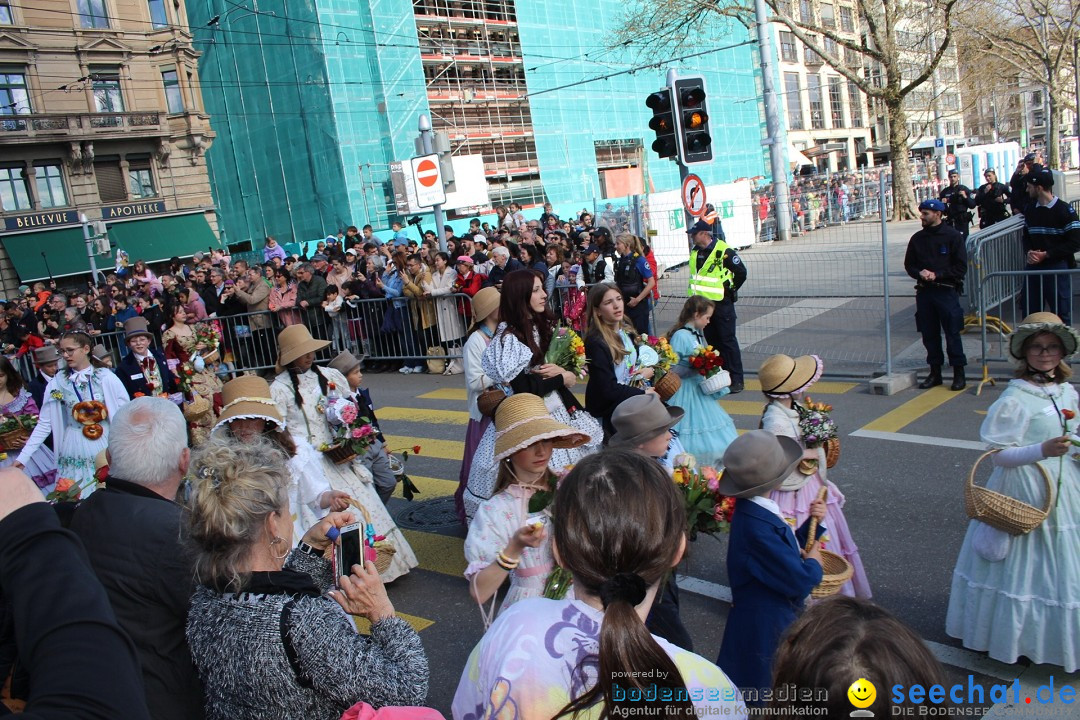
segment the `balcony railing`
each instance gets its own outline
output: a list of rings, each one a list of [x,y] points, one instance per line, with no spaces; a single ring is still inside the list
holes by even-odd
[[[46,136],[85,136],[112,135],[118,133],[155,136],[169,134],[169,129],[163,112],[121,112],[114,113],[40,114],[10,115],[0,116],[0,142],[9,138],[34,138]]]

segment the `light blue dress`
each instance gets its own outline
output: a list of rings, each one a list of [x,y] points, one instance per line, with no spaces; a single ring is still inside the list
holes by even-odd
[[[1080,668],[1080,461],[1073,457],[1076,447],[1061,458],[1048,458],[1038,462],[1048,473],[1055,487],[1060,476],[1060,493],[1046,521],[1026,535],[1010,536],[975,520],[970,521],[954,571],[946,623],[947,634],[962,640],[966,648],[988,652],[992,659],[1014,664],[1022,654],[1034,662],[1062,666],[1068,673]],[[1079,412],[1077,391],[1069,384],[1040,386],[1015,378],[991,407],[981,429],[981,438],[994,448],[1025,447],[1064,434],[1060,410]],[[995,466],[986,487],[1042,508],[1046,495],[1045,482],[1033,463],[1012,468]],[[1068,429],[1075,434],[1076,420]]]
[[[729,444],[737,437],[737,430],[731,418],[719,403],[719,399],[730,392],[727,388],[709,395],[700,390],[704,378],[689,366],[689,358],[697,348],[705,346],[704,335],[688,324],[674,333],[670,340],[671,346],[680,359],[674,369],[683,381],[680,388],[667,403],[684,409],[685,413],[683,420],[674,428],[685,451],[693,455],[700,465],[717,466]]]

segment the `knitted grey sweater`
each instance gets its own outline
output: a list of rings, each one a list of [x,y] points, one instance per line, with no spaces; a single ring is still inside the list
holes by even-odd
[[[348,707],[362,700],[377,708],[386,705],[423,705],[428,690],[429,676],[428,662],[419,636],[405,620],[395,617],[373,624],[370,639],[357,633],[352,620],[332,598],[307,594],[222,593],[200,585],[193,595],[186,631],[191,653],[205,687],[206,720],[337,720]],[[308,573],[319,590],[329,589],[332,580],[329,562],[294,550],[286,560],[285,569]],[[291,648],[282,641],[283,632],[287,632]],[[283,609],[292,601],[286,618]]]

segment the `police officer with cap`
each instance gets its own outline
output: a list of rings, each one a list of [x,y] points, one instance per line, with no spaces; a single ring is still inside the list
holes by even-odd
[[[736,336],[736,314],[734,305],[737,299],[737,291],[746,281],[747,271],[738,254],[722,239],[715,237],[713,226],[700,219],[688,231],[694,246],[689,263],[691,273],[688,294],[702,296],[714,301],[714,312],[709,324],[705,327],[703,333],[707,342],[720,352],[724,366],[731,376],[730,393],[742,392],[744,381],[741,353]]]
[[[960,334],[963,328],[963,314],[959,300],[967,267],[967,258],[964,238],[958,230],[942,221],[947,206],[939,200],[930,198],[919,205],[922,229],[914,234],[909,241],[904,262],[905,271],[916,281],[916,325],[921,335],[930,368],[928,376],[919,384],[919,388],[926,389],[943,384],[942,369],[945,357],[942,351],[941,336],[943,330],[948,360],[953,369],[952,391],[960,391],[966,386],[965,370],[966,359]]]
[[[960,176],[957,170],[953,169],[948,172],[949,185],[940,191],[939,198],[947,207],[946,216],[948,224],[961,232],[962,236],[966,239],[972,219],[972,214],[970,210],[976,206],[974,194],[968,187],[960,183]]]
[[[1026,265],[1025,270],[1040,271],[1076,268],[1075,253],[1080,251],[1080,220],[1070,204],[1059,199],[1053,194],[1054,178],[1051,170],[1039,169],[1025,175],[1026,190],[1029,201],[1024,213],[1025,226],[1024,243]],[[1055,275],[1032,275],[1027,278],[1022,299],[1025,316],[1042,310],[1044,306],[1059,316],[1066,325],[1071,324],[1071,311],[1072,291],[1070,274],[1063,273]]]
[[[978,208],[980,229],[988,227],[1009,217],[1008,204],[1010,197],[1009,189],[1006,185],[997,181],[996,170],[989,168],[984,171],[985,183],[976,191],[975,201]]]
[[[1043,168],[1037,161],[1037,154],[1032,152],[1024,156],[1018,164],[1010,180],[1010,203],[1013,214],[1023,213],[1028,201],[1025,186],[1025,179],[1028,174],[1039,171]]]

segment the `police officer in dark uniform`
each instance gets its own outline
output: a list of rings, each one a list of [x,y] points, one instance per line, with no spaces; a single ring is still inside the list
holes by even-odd
[[[965,370],[966,359],[960,334],[963,328],[963,314],[959,300],[967,267],[966,243],[958,230],[942,221],[946,208],[940,200],[929,199],[919,205],[922,228],[911,237],[904,260],[905,271],[916,281],[916,325],[922,336],[930,371],[927,377],[919,384],[919,388],[926,389],[943,384],[942,367],[945,359],[941,345],[941,335],[944,330],[948,360],[954,372],[951,390],[960,391],[966,386]]]
[[[976,191],[975,201],[978,208],[980,229],[988,227],[1009,217],[1008,204],[1010,197],[1009,189],[1006,185],[997,181],[996,171],[988,168],[984,173],[985,183]]]
[[[939,194],[939,198],[946,206],[946,222],[960,232],[965,240],[967,238],[972,218],[971,209],[975,207],[976,203],[973,192],[967,187],[961,184],[958,171],[954,169],[948,172],[949,186],[943,188]]]
[[[734,305],[737,299],[737,291],[746,282],[747,270],[736,251],[725,244],[720,267],[706,266],[706,261],[717,249],[717,244],[726,242],[714,236],[714,226],[700,219],[688,231],[694,246],[690,259],[691,283],[691,294],[713,295],[714,312],[709,324],[703,330],[706,341],[720,352],[724,366],[731,376],[730,392],[734,394],[742,391],[744,387],[744,376],[740,350],[736,335],[737,318]],[[730,274],[730,279],[724,281],[722,299],[717,299],[719,293],[695,291],[694,286],[703,275],[707,284],[709,276],[714,277]]]
[[[1026,175],[1041,170],[1042,166],[1036,162],[1037,158],[1036,153],[1028,153],[1018,164],[1010,180],[1010,203],[1013,215],[1022,213],[1029,201],[1026,189]]]

